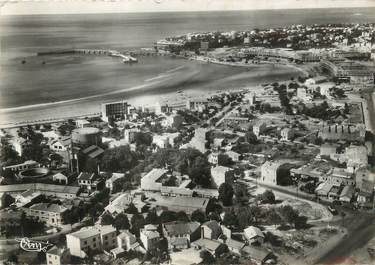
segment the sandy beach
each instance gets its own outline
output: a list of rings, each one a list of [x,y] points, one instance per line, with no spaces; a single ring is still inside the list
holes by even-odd
[[[6,76],[2,85],[2,97],[0,113],[1,120],[0,126],[24,122],[86,115],[100,112],[100,103],[118,100],[125,100],[136,106],[153,106],[157,102],[185,101],[190,97],[207,97],[213,93],[254,86],[266,82],[286,80],[301,74],[298,69],[280,65],[254,65],[247,67],[239,67],[211,64],[201,62],[165,57],[144,57],[140,59],[138,64],[128,65],[112,58],[96,56],[80,57],[53,56],[46,58],[32,57],[28,58],[27,65],[21,65],[15,60],[5,66],[16,75],[23,73],[29,77],[19,80]],[[47,61],[46,65],[39,64],[41,60]],[[183,90],[185,93],[176,93]]]

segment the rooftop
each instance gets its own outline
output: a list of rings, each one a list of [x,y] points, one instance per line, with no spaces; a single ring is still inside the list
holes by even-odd
[[[67,208],[61,205],[56,204],[44,203],[38,203],[29,207],[29,209],[33,210],[49,212],[58,213],[62,213],[67,210]]]
[[[168,172],[166,169],[158,168],[154,168],[144,176],[143,176],[142,180],[146,180],[148,181],[155,182],[159,179],[165,174]]]
[[[140,233],[144,235],[149,239],[158,238],[160,237],[160,234],[156,231],[145,230],[141,230],[141,232]]]
[[[164,230],[168,235],[169,236],[176,236],[181,235],[190,234],[199,229],[200,225],[198,222],[169,222],[171,223],[167,223],[163,224],[163,228]]]
[[[95,145],[91,145],[93,146],[90,146],[83,150],[82,153],[89,156],[91,158],[95,158],[99,156],[104,153],[104,150],[101,148]]]
[[[49,254],[56,255],[60,256],[64,254],[64,253],[69,250],[66,248],[59,248],[55,246],[54,246],[46,252]]]
[[[245,229],[244,230],[245,235],[250,238],[259,237],[263,237],[264,239],[264,235],[262,231],[257,227],[253,226],[250,226]]]
[[[51,184],[37,183],[31,183],[29,184],[22,184],[4,185],[0,185],[0,192],[19,192],[29,190],[34,190],[43,192],[44,191],[59,193],[64,193],[77,194],[79,190],[79,187],[74,186],[58,185]]]
[[[94,173],[82,172],[81,172],[78,177],[78,180],[91,180],[93,179],[95,175]]]
[[[210,251],[216,251],[222,244],[221,242],[209,239],[203,238],[202,238],[193,242],[192,244],[198,246],[202,248],[204,248]]]
[[[207,207],[207,205],[209,201],[210,200],[206,198],[192,197],[162,197],[161,199],[157,201],[157,204],[161,206],[182,207],[203,208]]]
[[[242,250],[242,251],[250,256],[255,259],[259,261],[264,261],[271,253],[271,252],[265,249],[260,248],[252,246],[245,246]]]

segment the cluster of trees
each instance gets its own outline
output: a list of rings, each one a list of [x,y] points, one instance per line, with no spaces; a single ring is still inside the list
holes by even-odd
[[[18,236],[21,237],[26,236],[28,237],[38,235],[42,233],[44,231],[45,227],[45,223],[41,221],[34,218],[27,217],[23,212],[19,220],[15,220],[15,221],[11,223],[3,224],[1,227],[1,235],[3,235],[7,238],[10,238]]]
[[[32,128],[28,127],[28,128],[20,130],[18,136],[27,139],[27,144],[24,145],[22,152],[22,160],[33,160],[37,161],[42,162],[42,160],[46,160],[45,158],[45,154],[43,153],[44,149],[48,149],[48,147],[42,144],[43,136],[42,134],[38,133],[35,132]]]
[[[101,169],[106,171],[113,172],[125,172],[134,167],[137,165],[138,158],[136,153],[130,150],[130,147],[127,145],[123,146],[121,146],[105,150],[102,158],[100,162]]]
[[[291,114],[292,112],[291,106],[289,100],[288,94],[287,93],[287,89],[286,85],[282,84],[283,85],[278,85],[276,82],[274,85],[273,83],[274,90],[278,92],[280,102],[282,107],[283,107],[286,114]]]
[[[119,230],[124,229],[128,229],[135,235],[139,236],[140,229],[144,227],[147,224],[160,225],[164,223],[176,221],[186,222],[193,221],[198,221],[202,222],[206,220],[206,217],[204,213],[197,211],[193,214],[191,220],[186,213],[182,211],[178,212],[170,211],[168,210],[164,211],[158,216],[155,210],[148,211],[146,217],[139,213],[137,209],[133,206],[129,206],[129,208],[124,211],[124,213],[117,214],[114,218],[110,213],[106,212],[101,216],[101,225],[112,225]],[[130,221],[126,214],[132,214]]]
[[[223,220],[223,224],[229,227],[243,229],[251,225],[267,224],[270,225],[291,225],[297,229],[306,228],[307,217],[299,214],[299,212],[288,205],[276,208],[271,208],[267,209],[254,205],[243,207],[226,211]]]
[[[274,193],[271,190],[267,190],[261,194],[257,196],[257,200],[263,203],[267,203],[274,204],[276,201]]]
[[[86,217],[89,217],[89,222],[92,223],[101,215],[104,210],[105,206],[109,204],[110,193],[109,189],[105,188],[103,190],[98,192],[92,197],[91,197],[89,201],[82,204],[76,207],[73,207],[69,210],[64,212],[62,217],[64,223],[68,224],[72,224],[78,222],[82,220]]]
[[[144,164],[144,171],[148,171],[156,167],[163,167],[168,166],[175,170],[184,174],[188,175],[194,183],[203,187],[209,187],[210,185],[211,174],[210,171],[210,166],[208,162],[207,157],[197,150],[190,148],[181,150],[170,148],[161,149],[147,157]]]
[[[0,160],[2,164],[2,166],[5,166],[15,164],[19,162],[20,162],[21,158],[20,158],[18,153],[9,145],[7,144],[3,144],[0,150]]]
[[[270,113],[279,112],[281,110],[280,107],[275,106],[271,106],[271,104],[266,102],[261,104],[260,103],[259,109],[260,113]]]
[[[218,157],[218,165],[225,166],[225,167],[229,167],[233,165],[234,163],[230,157],[226,154],[219,154]]]
[[[337,109],[331,109],[326,101],[325,101],[320,104],[316,105],[314,105],[311,107],[305,107],[300,111],[301,113],[313,118],[316,118],[324,120],[328,120],[333,118],[341,114],[341,111]]]
[[[233,185],[231,185],[227,183],[224,183],[220,185],[219,190],[219,194],[218,199],[222,202],[224,206],[228,206],[232,205],[233,201],[234,190],[232,186]]]

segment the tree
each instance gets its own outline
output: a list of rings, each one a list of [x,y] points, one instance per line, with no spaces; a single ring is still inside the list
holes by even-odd
[[[253,206],[248,207],[248,209],[251,215],[252,216],[255,223],[256,224],[257,224],[262,214],[261,208],[255,205],[251,205]]]
[[[125,146],[116,147],[114,148],[108,149],[104,151],[103,156],[101,160],[101,168],[106,171],[113,172],[124,172],[134,167],[137,163],[137,159],[136,154],[132,151],[131,151],[129,146],[125,144]]]
[[[249,132],[246,132],[244,137],[246,142],[250,143],[251,144],[257,144],[258,140],[257,142],[257,138],[256,135],[251,131],[247,131]]]
[[[177,221],[185,222],[189,222],[190,221],[188,215],[183,211],[179,211],[178,213],[177,211],[176,218],[177,216]]]
[[[9,145],[3,145],[0,149],[0,161],[4,163],[4,165],[8,165],[16,163],[20,161],[20,158],[17,152]]]
[[[114,221],[114,225],[117,230],[129,229],[130,227],[129,221],[127,215],[123,214],[125,213],[121,213],[116,216]]]
[[[222,202],[224,206],[230,206],[232,203],[232,201],[234,193],[233,188],[230,184],[226,183],[224,183],[220,185],[219,190],[219,195],[218,199]]]
[[[272,224],[276,226],[276,225],[280,225],[282,223],[282,219],[275,209],[271,209],[267,214],[266,217],[267,223]]]
[[[294,221],[294,227],[297,229],[301,229],[306,228],[307,222],[307,217],[302,215],[298,216],[297,217]]]
[[[252,216],[250,211],[249,211],[248,207],[242,207],[238,209],[237,213],[237,217],[238,225],[240,229],[244,229],[250,225],[251,223],[252,225],[253,216]]]
[[[237,203],[246,202],[248,202],[248,193],[247,186],[244,185],[239,183],[237,183],[233,185],[235,199]]]
[[[39,133],[35,133],[34,131],[30,130],[26,133],[26,138],[28,139],[27,143],[28,144],[23,147],[22,154],[22,159],[25,160],[30,160],[41,161],[43,157],[43,150],[46,146],[42,145],[43,135]]]
[[[137,214],[138,212],[138,210],[133,203],[131,203],[127,206],[129,207],[125,210],[126,213],[131,214]]]
[[[67,224],[71,224],[79,222],[83,217],[84,215],[84,211],[82,208],[78,207],[72,207],[71,209],[64,212],[63,211],[62,218],[64,223]]]
[[[207,217],[209,220],[213,220],[219,222],[221,222],[221,218],[219,214],[216,212],[210,212]]]
[[[177,213],[173,211],[170,211],[166,210],[168,211],[163,211],[160,216],[160,221],[161,223],[165,223],[170,222],[177,221]]]
[[[139,237],[139,230],[144,226],[145,222],[144,217],[141,215],[137,213],[138,214],[134,214],[131,219],[131,232],[138,237]]]
[[[232,226],[236,226],[237,224],[237,217],[233,211],[228,211],[227,213],[226,211],[223,219],[223,224],[230,227]]]
[[[22,213],[20,221],[20,229],[18,230],[22,231],[24,236],[30,236],[34,234],[37,234],[45,230],[45,223],[37,219],[28,217],[24,214],[26,213]]]
[[[3,208],[7,208],[8,207],[13,203],[14,203],[15,199],[10,195],[9,194],[5,193],[2,205]]]
[[[188,174],[189,176],[195,183],[204,187],[209,187],[211,178],[210,167],[208,162],[206,158],[201,156],[197,156],[194,160],[191,166],[188,170]]]
[[[9,255],[8,259],[8,263],[9,262],[17,264],[18,263],[18,259],[17,255],[13,253],[14,254]]]
[[[215,259],[211,253],[206,250],[204,250],[200,252],[200,257],[202,260],[202,264],[211,264],[215,262]]]
[[[259,199],[260,199],[262,203],[270,203],[272,204],[276,202],[274,193],[270,190],[266,190],[266,191],[262,193],[259,197]]]
[[[136,132],[134,136],[134,141],[138,147],[138,145],[141,145],[150,146],[152,142],[152,138],[151,134],[142,132]]]
[[[279,211],[280,215],[285,222],[289,224],[294,224],[295,221],[298,216],[298,212],[291,207],[290,205],[286,205],[279,208]]]
[[[147,215],[145,219],[145,224],[158,224],[159,222],[159,217],[157,215],[155,210],[151,210],[153,211],[150,211]]]
[[[231,158],[226,154],[219,154],[218,157],[218,164],[222,166],[226,166],[227,167],[233,165],[233,162]]]
[[[198,209],[194,211],[191,215],[191,221],[195,221],[201,223],[201,224],[205,222],[206,221],[206,217],[204,213]]]

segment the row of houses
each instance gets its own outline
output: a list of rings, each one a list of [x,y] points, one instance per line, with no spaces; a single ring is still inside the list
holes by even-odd
[[[172,251],[177,250],[186,249],[192,247],[198,250],[205,250],[210,252],[213,256],[218,256],[225,252],[229,251],[237,255],[247,255],[257,263],[262,264],[267,261],[274,260],[275,256],[271,252],[264,248],[260,247],[263,243],[265,237],[263,233],[259,228],[252,226],[245,229],[242,233],[243,237],[242,241],[238,240],[232,238],[231,230],[215,221],[211,221],[201,224],[197,222],[183,222],[177,221],[162,224],[160,231],[157,226],[150,224],[146,225],[140,230],[139,239],[128,230],[120,230],[118,233],[112,225],[97,225],[90,227],[85,227],[80,230],[66,235],[66,247],[62,248],[54,247],[47,251],[46,255],[47,259],[47,264],[57,265],[69,261],[70,256],[84,258],[94,252],[103,252],[116,258],[131,250],[138,252],[145,253],[159,248],[161,239],[164,238],[168,241],[168,249]]]

